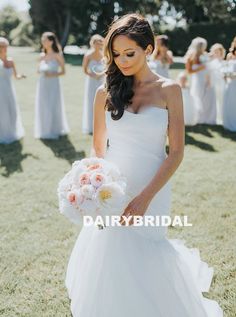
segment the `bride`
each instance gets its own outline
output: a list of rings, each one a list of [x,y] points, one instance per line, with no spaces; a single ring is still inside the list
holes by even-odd
[[[105,39],[104,53],[107,61],[106,86],[98,89],[94,104],[94,134],[93,138],[94,154],[116,164],[127,179],[128,191],[132,198],[125,209],[119,213],[125,215],[158,216],[170,214],[171,189],[170,179],[182,161],[184,149],[184,126],[181,90],[177,84],[170,80],[159,76],[150,70],[147,63],[147,56],[153,53],[154,45],[154,37],[149,24],[142,16],[130,14],[117,19],[111,26]],[[71,310],[74,317],[218,317],[222,317],[223,313],[217,302],[204,298],[201,293],[209,291],[214,269],[208,267],[206,263],[202,262],[196,249],[188,249],[181,240],[167,240],[165,227],[137,227],[132,224],[132,218],[129,226],[104,227],[101,231],[95,226],[83,227],[72,252],[67,270],[66,284],[71,302]],[[167,135],[169,140],[169,155],[165,151]],[[107,150],[107,139],[110,145]]]

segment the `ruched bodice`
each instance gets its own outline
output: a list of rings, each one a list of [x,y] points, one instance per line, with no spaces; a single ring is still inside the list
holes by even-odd
[[[115,163],[119,168],[121,172],[127,178],[127,193],[133,198],[145,188],[155,175],[167,156],[165,150],[167,136],[168,120],[168,110],[152,105],[147,105],[137,114],[125,110],[123,116],[118,120],[112,120],[110,112],[106,112],[106,121],[107,133],[109,141],[109,147],[105,156],[106,159]],[[152,214],[169,214],[170,206],[171,185],[168,181],[155,196],[149,206],[147,213]],[[149,234],[152,231],[149,227]],[[161,235],[164,233],[160,231]]]
[[[146,106],[140,113],[136,114],[126,110],[120,120],[112,120],[109,112],[106,112],[107,122],[107,127],[109,142],[109,152],[122,153],[125,151],[125,156],[134,157],[141,154],[144,158],[165,159],[165,149],[168,121],[168,113],[167,109],[164,109],[153,106]],[[153,142],[149,141],[153,140]]]

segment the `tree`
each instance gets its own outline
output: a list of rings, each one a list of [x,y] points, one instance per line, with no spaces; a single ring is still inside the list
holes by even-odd
[[[214,22],[225,21],[225,19],[231,19],[233,12],[235,15],[235,8],[236,0],[219,0],[215,1],[201,0],[169,0],[168,2],[169,6],[169,10],[173,6],[177,12],[181,13],[183,18],[185,18],[188,24],[194,23],[205,22]]]
[[[158,13],[161,3],[160,1],[156,0],[86,0],[29,0],[30,7],[30,13],[36,34],[40,34],[45,31],[49,30],[55,32],[58,36],[63,47],[67,42],[69,35],[72,35],[78,44],[83,44],[88,41],[90,36],[95,33],[99,33],[104,35],[107,28],[114,16],[119,16],[129,12],[152,13]]]
[[[9,37],[10,32],[18,26],[20,22],[20,20],[15,9],[11,6],[5,6],[0,12],[0,36]]]

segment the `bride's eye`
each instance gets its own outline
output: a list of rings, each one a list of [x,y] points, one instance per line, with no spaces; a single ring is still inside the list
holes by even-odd
[[[113,52],[113,58],[116,58],[120,55]]]
[[[135,52],[130,52],[132,53],[128,53],[127,56],[128,57],[133,57],[135,54]]]

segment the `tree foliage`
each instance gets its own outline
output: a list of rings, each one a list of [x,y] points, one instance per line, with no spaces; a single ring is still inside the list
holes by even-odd
[[[110,24],[114,16],[120,16],[129,12],[151,13],[155,13],[157,14],[161,4],[161,2],[157,0],[117,0],[119,1],[107,0],[29,0],[30,7],[30,13],[36,33],[40,34],[45,31],[50,30],[57,34],[62,44],[65,45],[68,39],[69,34],[73,36],[77,43],[84,44],[93,33],[99,33],[104,35],[108,25]]]
[[[20,22],[20,20],[15,9],[11,6],[5,6],[0,12],[0,36],[9,37],[10,32],[18,26]]]
[[[30,14],[33,22],[34,30],[38,36],[43,32],[49,30],[55,32],[58,36],[63,47],[68,41],[68,37],[70,40],[70,44],[78,43],[79,45],[87,43],[90,36],[95,33],[105,34],[107,27],[115,16],[120,16],[127,13],[134,12],[138,12],[145,15],[148,14],[158,17],[156,24],[158,25],[162,22],[161,19],[164,21],[167,15],[171,16],[175,19],[185,19],[188,24],[204,22],[209,23],[224,21],[232,18],[236,18],[236,0],[217,0],[213,1],[203,0],[170,0],[168,1],[160,0],[71,0],[28,0],[30,5]],[[163,12],[163,6],[165,9]]]

